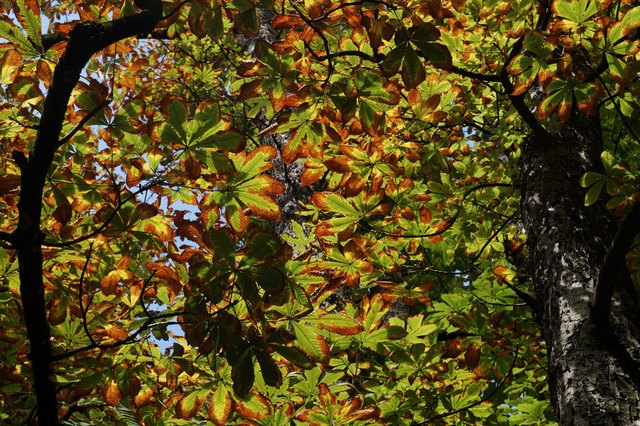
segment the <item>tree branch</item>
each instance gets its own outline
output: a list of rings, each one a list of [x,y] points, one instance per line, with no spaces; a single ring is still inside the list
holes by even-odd
[[[98,235],[104,231],[113,220],[123,205],[141,193],[160,183],[160,180],[154,180],[143,186],[123,200],[122,201],[118,195],[118,200],[115,208],[99,227],[89,233],[68,241],[58,242],[44,241],[42,245],[52,247],[66,247],[85,241]]]
[[[83,295],[84,277],[90,261],[93,248],[93,244],[90,244],[89,248],[83,268],[80,276],[78,288],[78,293],[79,305],[81,313],[83,327],[85,334],[91,343],[95,345],[96,343],[88,328],[87,317],[87,312],[88,306],[85,308],[83,300]]]
[[[105,101],[93,108],[88,114],[84,116],[72,130],[58,142],[58,148],[68,142],[78,131],[82,129],[85,124],[99,112],[110,103],[107,101]]]
[[[19,215],[17,228],[13,235],[15,245],[18,250],[20,289],[25,324],[30,347],[29,357],[31,361],[34,386],[38,410],[38,424],[43,425],[54,425],[58,418],[55,381],[52,369],[53,353],[46,311],[43,276],[43,265],[41,221],[44,189],[47,175],[53,164],[71,94],[77,83],[86,64],[94,54],[116,42],[135,35],[152,31],[160,20],[162,8],[151,11],[147,10],[124,18],[108,22],[84,22],[76,25],[71,32],[66,48],[57,65],[44,104],[38,127],[37,135],[28,159],[23,155],[13,155],[21,169],[21,182],[18,209]]]
[[[599,325],[608,325],[610,317],[611,304],[615,288],[621,274],[628,272],[625,258],[640,230],[640,201],[636,201],[621,224],[615,237],[606,255],[598,277],[594,299],[591,311],[591,315],[594,322]]]

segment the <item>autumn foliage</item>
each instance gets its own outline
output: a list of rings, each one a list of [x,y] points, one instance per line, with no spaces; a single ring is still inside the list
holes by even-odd
[[[423,424],[444,419],[450,424],[553,423],[545,367],[546,351],[528,298],[532,283],[517,271],[527,250],[519,219],[519,154],[533,121],[551,130],[566,123],[572,114],[601,115],[618,149],[604,148],[604,168],[583,175],[587,206],[607,194],[608,208],[621,215],[635,202],[638,171],[625,123],[636,116],[639,9],[627,1],[556,0],[552,2],[463,1],[225,1],[165,1],[151,28],[114,41],[91,56],[71,91],[60,134],[51,143],[50,165],[43,172],[40,234],[43,304],[52,347],[48,363],[53,372],[59,417],[72,423],[212,424]],[[64,52],[80,35],[79,21],[108,26],[154,10],[132,1],[57,2],[20,0],[0,6],[0,239],[0,420],[33,422],[37,415],[27,332],[18,258],[26,171],[42,141],[45,100],[52,93]],[[640,273],[640,251],[636,248],[628,257],[632,273]]]

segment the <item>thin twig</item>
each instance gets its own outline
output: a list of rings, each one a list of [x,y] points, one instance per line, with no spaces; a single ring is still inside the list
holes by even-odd
[[[60,147],[69,141],[77,132],[83,128],[86,123],[90,120],[99,112],[105,107],[109,105],[109,101],[105,99],[105,101],[101,103],[95,107],[80,120],[68,134],[58,141],[58,147]]]
[[[311,27],[311,29],[319,35],[323,42],[326,53],[326,59],[328,62],[328,72],[323,85],[324,86],[328,85],[329,81],[334,70],[334,67],[332,59],[328,40],[322,31],[319,30],[309,18],[305,16],[299,8],[294,4],[293,0],[290,0],[290,3],[298,15],[305,23]],[[310,46],[307,47],[311,52]],[[316,54],[313,56],[317,58]]]
[[[318,17],[312,19],[311,21],[315,22],[320,21],[327,18],[331,14],[345,7],[363,5],[367,3],[375,4],[384,6],[391,10],[395,10],[396,8],[395,6],[389,3],[382,1],[370,1],[365,0],[363,1],[357,1],[344,3],[329,10],[322,15]]]
[[[87,310],[84,306],[83,298],[83,294],[84,278],[86,272],[90,261],[93,248],[93,243],[89,244],[89,248],[83,268],[80,276],[78,290],[80,310],[81,311],[83,328],[87,337],[91,343],[95,345],[96,343],[88,328],[87,319]]]
[[[160,184],[161,180],[153,180],[136,191],[124,199],[125,200],[120,199],[120,191],[118,191],[118,200],[115,208],[103,223],[93,231],[70,241],[58,242],[44,241],[42,245],[53,247],[67,247],[79,243],[96,236],[103,232],[115,217],[123,205],[141,193],[156,185]]]

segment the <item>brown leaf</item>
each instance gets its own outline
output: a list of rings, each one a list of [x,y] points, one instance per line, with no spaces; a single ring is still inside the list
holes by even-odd
[[[36,66],[36,75],[40,81],[48,87],[51,83],[53,75],[51,68],[48,61],[44,60],[39,60]]]
[[[68,306],[66,298],[57,298],[51,300],[48,305],[48,320],[52,326],[58,325],[62,323],[66,319],[67,315],[67,306]]]
[[[142,388],[137,394],[134,398],[134,403],[136,406],[140,406],[146,404],[150,400],[154,393],[152,389],[150,388]]]
[[[103,397],[106,403],[112,406],[116,405],[122,400],[122,395],[121,391],[116,383],[112,380],[103,386],[103,392],[102,390]]]
[[[472,344],[467,350],[465,354],[465,361],[468,367],[472,368],[472,369],[476,367],[478,365],[480,357],[481,352],[479,348],[474,344]]]
[[[105,276],[101,279],[100,284],[101,289],[103,294],[108,296],[114,293],[120,280],[120,276],[118,271],[111,271]]]
[[[106,333],[109,337],[115,341],[118,341],[126,339],[129,335],[129,334],[125,329],[118,325],[113,324],[115,325],[107,325],[105,328]]]

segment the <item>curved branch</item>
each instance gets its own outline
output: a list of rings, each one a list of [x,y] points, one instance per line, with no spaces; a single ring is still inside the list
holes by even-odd
[[[108,101],[104,101],[95,107],[86,115],[85,115],[71,131],[61,139],[58,142],[57,149],[66,143],[92,118],[105,107],[110,103]]]
[[[313,22],[317,22],[327,18],[331,14],[337,11],[346,7],[353,6],[363,5],[368,3],[380,5],[387,7],[390,10],[396,10],[395,6],[389,3],[383,1],[371,0],[364,0],[362,1],[357,1],[344,3],[329,10],[322,15],[311,20]]]
[[[97,344],[96,343],[88,328],[87,317],[87,311],[88,305],[85,309],[83,298],[84,277],[86,273],[90,261],[93,248],[93,244],[90,244],[89,248],[83,268],[80,276],[78,288],[78,293],[79,305],[81,313],[82,319],[82,323],[85,334],[93,346]]]
[[[154,180],[143,186],[123,200],[120,199],[120,193],[118,193],[118,201],[115,208],[99,227],[89,233],[69,241],[59,242],[44,241],[42,245],[53,247],[66,247],[85,241],[98,235],[106,229],[113,220],[123,205],[134,198],[141,193],[161,183],[161,180]]]
[[[328,72],[323,85],[327,85],[334,70],[334,67],[332,59],[328,40],[322,31],[318,29],[310,19],[294,4],[293,0],[289,0],[291,5],[298,15],[315,33],[319,35],[322,40],[325,49],[326,55],[326,59],[328,62]],[[318,58],[318,55],[314,53],[305,41],[305,46],[312,54],[316,58]]]
[[[331,53],[328,53],[324,55],[315,55],[315,59],[322,61],[329,60],[337,57],[341,57],[356,56],[375,63],[376,61],[374,57],[364,52],[355,50],[346,50],[348,51],[343,51]]]
[[[620,275],[628,272],[625,258],[640,230],[640,201],[636,201],[628,213],[620,226],[612,243],[606,255],[598,277],[591,315],[596,324],[605,326],[609,324],[612,299],[616,285],[619,280]]]

